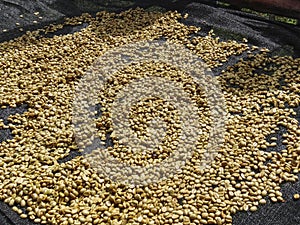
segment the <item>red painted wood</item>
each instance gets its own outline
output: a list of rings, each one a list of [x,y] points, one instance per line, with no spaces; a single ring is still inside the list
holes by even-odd
[[[233,5],[250,8],[250,9],[254,9],[265,12],[269,12],[272,13],[300,19],[300,0],[225,0],[225,2],[227,2]]]

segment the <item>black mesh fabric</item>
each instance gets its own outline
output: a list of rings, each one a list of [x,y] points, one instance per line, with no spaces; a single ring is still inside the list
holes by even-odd
[[[27,30],[32,30],[38,28],[55,21],[61,21],[64,16],[72,16],[79,15],[84,12],[94,13],[101,10],[115,11],[119,11],[138,6],[153,10],[176,10],[190,15],[185,23],[202,27],[200,35],[206,35],[210,29],[214,29],[215,33],[224,40],[233,39],[240,40],[244,37],[248,39],[250,44],[269,48],[274,55],[291,55],[295,57],[300,57],[300,27],[276,22],[272,22],[254,15],[230,9],[219,8],[212,2],[206,1],[207,4],[189,1],[154,1],[146,0],[128,1],[106,0],[102,1],[82,0],[67,1],[43,0],[38,1],[28,0],[0,0],[0,42],[9,40],[22,34]],[[266,206],[261,206],[257,212],[238,212],[233,218],[233,225],[300,225],[300,201],[293,201],[293,194],[300,192],[300,182],[295,183],[287,183],[282,185],[282,189],[283,195],[286,200],[286,203],[272,203],[268,200]],[[33,225],[34,223],[27,219],[22,219],[4,203],[0,201],[0,225]],[[0,109],[0,117],[6,124],[8,115],[26,112],[26,105],[22,105],[15,108]],[[0,131],[0,142],[10,138],[13,138],[9,129],[4,129]],[[217,68],[213,71],[216,75],[227,66],[235,63],[239,59],[232,57],[226,65],[221,68]],[[67,27],[58,34],[71,33],[85,26],[85,24],[80,27]],[[268,149],[268,151],[279,151],[285,148],[279,143],[278,148],[274,149]],[[281,136],[285,131],[280,129],[277,135],[278,141],[282,140]],[[77,152],[71,152],[70,156],[64,160],[69,160],[77,155]],[[41,19],[37,19],[33,12],[40,12]],[[20,31],[16,23],[20,23],[25,31]],[[297,116],[298,122],[300,117],[300,109],[294,109],[298,112]],[[19,18],[22,13],[23,19]],[[1,32],[5,29],[8,32]],[[33,23],[36,19],[38,23]]]

